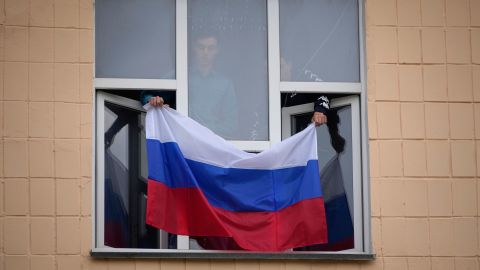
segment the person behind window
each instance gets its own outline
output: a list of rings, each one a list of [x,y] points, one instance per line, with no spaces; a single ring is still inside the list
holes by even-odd
[[[220,73],[215,68],[217,58],[219,51],[219,46],[217,37],[210,32],[205,32],[201,33],[196,33],[193,39],[193,64],[189,74],[189,113],[191,117],[200,123],[206,126],[219,135],[227,139],[233,138],[236,133],[238,126],[238,114],[237,99],[232,81]]]
[[[217,37],[211,33],[198,33],[193,39],[193,45],[192,49],[193,57],[193,64],[189,71],[189,116],[196,121],[212,130],[215,133],[226,139],[230,139],[234,137],[238,127],[238,114],[237,99],[232,81],[221,74],[214,68],[219,51],[219,46]],[[141,98],[142,104],[149,103],[154,106],[162,106],[168,103],[168,98],[165,92],[159,91],[142,91]]]

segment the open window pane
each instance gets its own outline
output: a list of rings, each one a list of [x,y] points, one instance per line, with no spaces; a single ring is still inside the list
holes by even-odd
[[[96,78],[128,78],[151,79],[175,79],[175,0],[157,0],[95,0],[95,52]]]
[[[358,5],[357,0],[280,0],[280,43],[281,65],[281,81],[320,82],[360,82],[358,22]]]
[[[188,2],[189,60],[189,115],[194,119],[224,138],[232,140],[268,140],[268,94],[266,1],[254,0],[233,1],[225,0],[196,0]]]
[[[347,105],[331,109],[336,111],[340,121],[338,125],[339,133],[345,140],[346,143],[342,152],[337,154],[331,143],[331,137],[326,125],[317,126],[317,137],[318,159],[321,175],[335,166],[338,166],[339,172],[335,174],[339,181],[343,181],[348,200],[348,204],[352,218],[353,216],[353,171],[352,150],[351,146],[352,142],[352,127],[351,106]],[[312,113],[303,114],[292,116],[292,134],[298,133],[308,126],[311,122]]]
[[[327,115],[331,131],[327,125],[317,126],[317,143],[320,177],[325,203],[328,231],[328,243],[295,249],[302,251],[326,251],[349,250],[362,250],[361,242],[363,238],[362,223],[362,199],[360,169],[359,165],[360,159],[360,137],[358,127],[359,115],[358,96],[347,96],[339,98],[332,98],[330,106],[330,111]],[[313,103],[297,103],[297,105],[282,108],[282,135],[284,139],[304,129],[310,124],[313,111]],[[338,127],[338,135],[334,130]]]
[[[176,248],[176,237],[145,224],[146,216],[147,186],[148,170],[146,155],[145,133],[144,129],[145,115],[143,111],[124,106],[119,102],[105,100],[103,108],[103,124],[104,130],[99,130],[99,136],[104,135],[104,184],[104,222],[103,226],[105,246],[117,248]],[[138,101],[117,96],[113,96],[119,100],[126,100],[137,105]],[[109,95],[102,94],[102,97],[108,99]]]

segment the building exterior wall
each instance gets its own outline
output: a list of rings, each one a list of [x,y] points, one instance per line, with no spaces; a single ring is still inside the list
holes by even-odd
[[[372,216],[372,240],[377,259],[370,262],[279,261],[235,260],[176,260],[90,259],[89,254],[91,246],[92,117],[93,69],[93,0],[0,0],[0,104],[2,135],[0,153],[0,269],[135,269],[139,270],[156,269],[395,269],[479,269],[479,236],[480,186],[477,177],[480,173],[480,104],[480,0],[365,0],[368,103]]]

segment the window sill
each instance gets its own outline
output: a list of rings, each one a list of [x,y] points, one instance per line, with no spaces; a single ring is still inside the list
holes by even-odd
[[[90,253],[92,257],[97,258],[160,258],[183,259],[263,259],[267,260],[274,259],[291,259],[296,260],[300,259],[313,260],[336,260],[334,261],[356,260],[363,261],[375,259],[375,254],[367,253],[347,253],[325,252],[320,253],[306,252],[289,252],[279,253],[257,252],[240,252],[236,251],[232,252],[226,251],[216,251],[194,250],[184,251],[184,252],[177,250],[164,250],[138,249],[117,249],[115,250],[111,248],[95,248]]]

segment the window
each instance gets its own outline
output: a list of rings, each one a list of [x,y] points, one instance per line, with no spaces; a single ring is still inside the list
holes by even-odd
[[[213,253],[220,257],[251,256],[263,256],[252,252],[206,250],[200,240],[161,231],[145,224],[147,169],[144,124],[145,113],[139,100],[148,95],[162,95],[172,107],[198,121],[245,151],[259,152],[302,129],[310,120],[313,110],[313,101],[320,95],[328,95],[340,121],[339,130],[346,143],[344,151],[338,155],[332,149],[326,127],[318,128],[319,163],[322,172],[334,160],[340,164],[345,190],[354,231],[353,248],[335,253],[371,257],[366,122],[365,108],[366,102],[362,61],[362,3],[355,0],[176,0],[95,0],[96,43],[95,100],[96,104],[95,175],[94,243],[93,254],[99,256],[139,255],[192,257],[207,256]],[[304,251],[292,250],[271,255],[279,258],[291,256],[300,258],[330,256],[324,251]]]
[[[268,141],[268,82],[267,19],[267,8],[266,1],[232,1],[218,0],[201,1],[189,0],[188,5],[188,49],[189,53],[188,74],[189,115],[193,118],[227,139],[249,141]],[[216,93],[223,92],[222,96]]]

